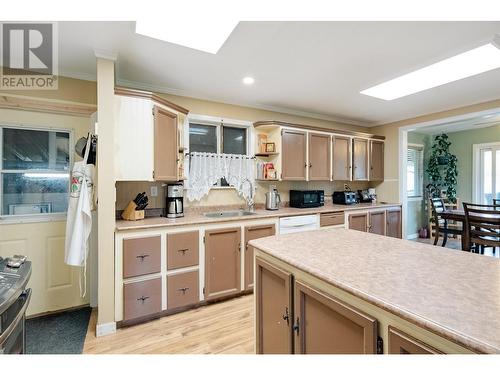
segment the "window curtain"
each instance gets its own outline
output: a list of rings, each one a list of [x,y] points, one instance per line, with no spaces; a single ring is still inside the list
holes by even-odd
[[[225,178],[229,184],[235,188],[240,196],[248,201],[253,201],[253,197],[255,193],[255,182],[254,163],[253,158],[245,155],[222,154],[199,152],[192,152],[190,155],[190,166],[186,198],[191,201],[201,200],[221,178]]]

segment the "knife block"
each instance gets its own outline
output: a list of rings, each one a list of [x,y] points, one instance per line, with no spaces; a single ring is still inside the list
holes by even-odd
[[[145,215],[145,211],[143,210],[136,210],[137,206],[135,202],[131,201],[130,201],[126,208],[123,212],[121,216],[124,220],[134,221],[144,219]]]

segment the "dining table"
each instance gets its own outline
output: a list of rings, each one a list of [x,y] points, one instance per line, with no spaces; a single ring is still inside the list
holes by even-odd
[[[468,241],[467,237],[467,233],[465,225],[465,211],[462,209],[449,209],[440,213],[439,215],[442,219],[451,220],[457,222],[461,222],[462,233],[460,234],[461,240],[461,246],[462,250],[467,251],[467,245]]]

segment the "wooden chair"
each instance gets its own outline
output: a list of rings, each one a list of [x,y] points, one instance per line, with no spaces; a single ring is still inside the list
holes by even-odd
[[[493,205],[500,206],[500,199],[497,199],[493,198]]]
[[[440,213],[446,210],[444,200],[441,198],[430,198],[431,205],[434,222],[434,231],[435,229],[434,238],[434,245],[437,245],[439,238],[439,234],[442,233],[443,235],[443,241],[441,246],[444,247],[446,244],[449,234],[458,235],[462,235],[462,229],[454,227],[449,227],[448,220],[440,217]]]
[[[484,247],[492,247],[494,250],[500,246],[500,205],[494,204],[490,205],[463,203],[465,214],[465,227],[467,239],[466,250],[470,251],[473,250],[484,254]]]

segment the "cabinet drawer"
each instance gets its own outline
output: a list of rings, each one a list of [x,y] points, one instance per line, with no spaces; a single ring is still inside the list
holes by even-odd
[[[160,272],[161,262],[161,240],[160,236],[156,236],[150,237],[128,239],[123,239],[123,277],[125,278]]]
[[[124,287],[124,312],[123,316],[124,320],[128,320],[147,316],[161,312],[161,277],[155,279],[125,284]]]
[[[190,305],[199,302],[199,275],[198,271],[189,272],[167,276],[167,308],[170,309]]]
[[[192,266],[198,265],[199,261],[199,231],[192,231],[190,232],[167,234],[167,268],[168,270]]]
[[[320,214],[320,225],[321,227],[328,226],[339,225],[343,225],[344,223],[344,212],[336,212],[332,213],[324,213]]]

